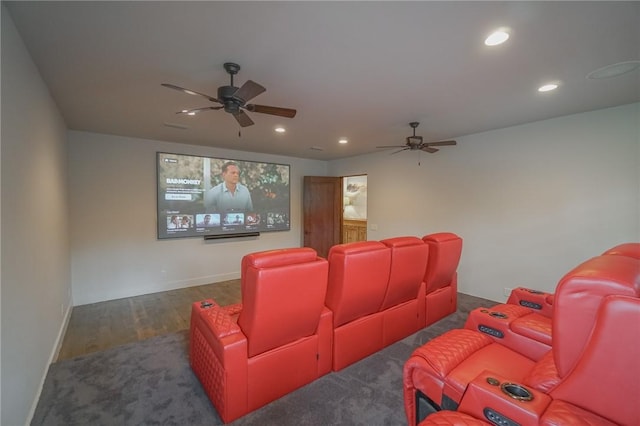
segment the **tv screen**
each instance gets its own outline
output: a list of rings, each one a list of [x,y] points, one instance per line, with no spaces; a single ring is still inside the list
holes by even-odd
[[[157,173],[158,209],[157,218],[159,239],[202,236],[207,237],[223,237],[238,234],[251,234],[257,232],[290,230],[290,165],[157,152]]]

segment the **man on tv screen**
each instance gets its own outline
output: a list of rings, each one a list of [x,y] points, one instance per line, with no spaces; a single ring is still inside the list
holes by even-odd
[[[212,211],[224,212],[235,211],[253,211],[253,206],[251,196],[249,189],[239,182],[240,172],[238,165],[234,162],[228,161],[222,167],[222,182],[211,189],[204,194],[204,205],[207,212]]]

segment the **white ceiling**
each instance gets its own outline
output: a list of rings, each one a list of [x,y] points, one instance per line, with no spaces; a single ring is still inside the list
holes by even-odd
[[[640,2],[183,2],[11,2],[5,3],[70,129],[325,160],[378,151],[376,145],[402,144],[411,133],[409,121],[422,122],[416,133],[430,142],[549,118],[640,101],[640,70],[611,79],[595,80],[585,78],[589,72],[609,64],[640,59]],[[207,111],[192,117],[174,114],[181,109],[213,105],[206,100],[160,86],[164,81],[216,96],[217,87],[230,83],[222,64],[234,61],[243,67],[234,80],[237,87],[250,78],[268,89],[250,102],[297,109],[298,115],[290,119],[249,112],[256,125],[241,130],[232,116],[222,111]],[[509,27],[512,36],[506,44],[488,49],[482,41],[496,27]],[[549,80],[560,80],[560,89],[550,93],[537,93],[536,88]],[[165,122],[187,125],[186,131],[164,126]],[[277,134],[272,130],[280,123],[288,129],[286,134]],[[336,143],[341,136],[349,139],[347,146]]]

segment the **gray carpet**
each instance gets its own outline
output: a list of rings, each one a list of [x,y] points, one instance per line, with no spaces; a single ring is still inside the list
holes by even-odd
[[[188,364],[188,333],[185,331],[158,337],[55,363],[50,366],[39,402],[30,425],[222,425],[221,421]],[[479,306],[493,306],[496,302],[460,294],[458,312],[336,373],[331,373],[296,391],[232,423],[236,425],[406,425],[402,395],[402,370],[404,363],[414,349],[447,330],[462,327],[469,311]]]

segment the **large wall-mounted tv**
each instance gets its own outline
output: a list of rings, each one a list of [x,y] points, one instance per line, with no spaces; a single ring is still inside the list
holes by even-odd
[[[158,207],[157,218],[159,239],[190,237],[214,238],[261,232],[290,230],[290,165],[157,152],[157,175]]]

